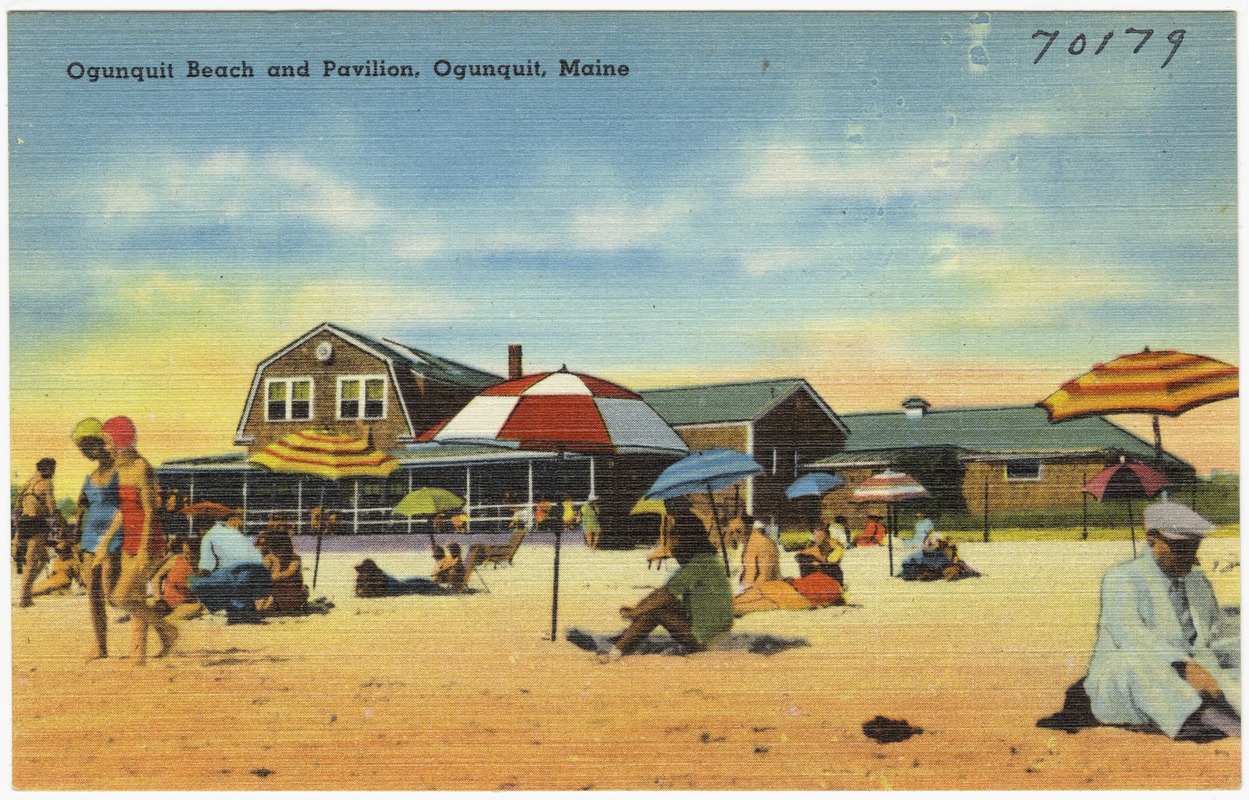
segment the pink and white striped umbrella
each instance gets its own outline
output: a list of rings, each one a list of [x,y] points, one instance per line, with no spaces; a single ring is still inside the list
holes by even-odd
[[[499,444],[527,449],[552,450],[586,453],[643,453],[647,452],[688,453],[688,448],[680,437],[639,395],[616,384],[588,375],[563,370],[537,374],[504,382],[488,388],[475,397],[454,417],[425,434],[421,439],[443,443],[464,442]]]
[[[892,503],[929,497],[929,492],[915,479],[908,474],[887,470],[864,480],[856,489],[851,498],[851,502],[864,503],[873,502]]]

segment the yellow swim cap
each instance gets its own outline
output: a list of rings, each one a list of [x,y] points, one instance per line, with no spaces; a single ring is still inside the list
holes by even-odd
[[[103,440],[105,437],[101,421],[95,418],[87,418],[78,423],[73,430],[71,435],[72,441],[76,444],[86,438],[95,438]]]

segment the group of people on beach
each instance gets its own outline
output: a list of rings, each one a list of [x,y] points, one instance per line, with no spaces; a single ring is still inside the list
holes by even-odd
[[[75,426],[70,436],[81,453],[94,464],[79,493],[74,524],[68,524],[56,506],[53,482],[57,463],[51,458],[38,461],[35,475],[23,485],[14,504],[14,555],[22,580],[18,607],[30,607],[38,595],[70,592],[76,580],[85,590],[93,637],[87,661],[108,658],[108,604],[122,610],[132,629],[128,661],[141,666],[147,662],[149,631],[161,643],[153,658],[168,656],[179,636],[177,624],[205,613],[226,610],[228,622],[256,620],[261,614],[294,613],[308,599],[288,529],[276,520],[254,543],[241,533],[242,512],[228,512],[200,538],[188,527],[188,533],[167,536],[171,515],[179,512],[180,498],[173,492],[162,494],[151,465],[137,451],[137,429],[129,417],[119,416],[103,421],[87,417]],[[45,566],[50,566],[48,577],[36,582]],[[49,565],[48,547],[54,548],[55,558]],[[255,567],[235,570],[242,563]]]

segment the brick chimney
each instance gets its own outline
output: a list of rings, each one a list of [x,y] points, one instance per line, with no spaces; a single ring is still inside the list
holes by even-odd
[[[508,380],[514,380],[523,376],[522,359],[522,346],[519,344],[508,344]]]

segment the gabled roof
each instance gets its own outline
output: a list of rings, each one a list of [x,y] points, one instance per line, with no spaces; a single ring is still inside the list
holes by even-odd
[[[671,426],[755,421],[797,391],[805,391],[844,434],[848,429],[838,416],[803,378],[786,378],[749,382],[703,385],[639,391],[644,400]]]
[[[908,417],[905,412],[887,412],[848,414],[843,416],[851,431],[842,453],[822,460],[827,465],[885,460],[893,453],[917,448],[952,447],[970,454],[1018,454],[1022,456],[1067,455],[1115,452],[1149,460],[1155,455],[1153,445],[1102,417],[1086,417],[1055,424],[1049,423],[1046,410],[1035,406],[997,407],[932,410],[920,417]],[[1165,459],[1179,464],[1187,463],[1165,452]]]
[[[479,390],[504,380],[500,376],[458,363],[391,340],[372,337],[329,322],[324,322],[296,339],[258,364],[243,413],[236,432],[236,443],[241,444],[248,440],[244,435],[244,429],[259,390],[264,372],[267,367],[318,334],[329,332],[386,362],[410,428],[411,424],[399,379],[401,371],[408,371],[423,380],[431,380],[472,390]],[[409,430],[414,437],[417,432]]]

